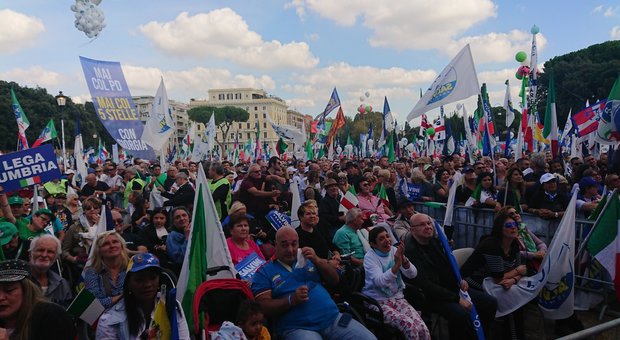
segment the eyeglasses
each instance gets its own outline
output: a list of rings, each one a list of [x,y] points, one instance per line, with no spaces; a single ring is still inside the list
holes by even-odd
[[[504,224],[504,228],[508,228],[513,229],[511,228],[516,228],[518,227],[518,223],[516,222],[509,222]]]

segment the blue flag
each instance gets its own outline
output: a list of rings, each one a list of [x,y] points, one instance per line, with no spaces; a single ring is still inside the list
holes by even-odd
[[[335,86],[334,88],[329,101],[324,110],[317,118],[318,122],[318,124],[323,130],[324,128],[324,124],[326,116],[330,113],[337,107],[340,105],[340,100]]]
[[[452,252],[451,248],[445,235],[441,227],[437,221],[434,221],[437,234],[451,265],[460,286],[462,280],[459,268]],[[470,317],[472,321],[473,327],[476,333],[479,340],[484,340],[485,338],[484,331],[481,324],[476,308],[468,293],[460,289],[460,297],[466,299],[472,303],[472,307],[470,311]]]
[[[507,137],[505,145],[504,156],[506,158],[510,158],[511,152],[511,128],[507,129]]]

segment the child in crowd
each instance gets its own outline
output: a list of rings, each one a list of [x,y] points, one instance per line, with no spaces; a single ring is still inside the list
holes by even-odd
[[[263,321],[264,315],[259,304],[254,301],[243,301],[240,306],[237,315],[236,323],[234,324],[226,320],[222,325],[219,331],[211,334],[211,339],[216,340],[271,340],[270,334],[266,327],[263,326]]]

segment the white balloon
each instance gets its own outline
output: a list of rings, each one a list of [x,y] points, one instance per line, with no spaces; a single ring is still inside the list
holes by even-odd
[[[90,0],[93,4],[98,5],[100,4],[102,0]]]
[[[365,97],[364,96],[360,96],[359,98],[362,103],[365,99]]]
[[[370,95],[369,91],[367,91],[366,90],[365,95],[367,98],[371,96]]]
[[[401,140],[401,141],[403,145],[407,145],[408,143],[408,139],[403,137]]]

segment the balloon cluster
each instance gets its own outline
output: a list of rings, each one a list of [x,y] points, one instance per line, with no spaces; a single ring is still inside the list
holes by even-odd
[[[370,105],[364,105],[364,101],[371,96],[369,91],[367,91],[359,98],[361,103],[358,108],[357,111],[361,114],[368,113],[372,112],[372,106]]]
[[[520,65],[516,72],[515,77],[519,80],[529,77],[531,71],[529,66],[527,66],[527,57],[528,57],[527,53],[523,51],[520,51],[515,54],[515,59]],[[530,30],[533,35],[539,34],[540,30],[538,26],[534,25]]]
[[[76,0],[75,4],[71,5],[70,9],[75,13],[75,25],[77,29],[85,33],[88,38],[96,38],[105,26],[106,26],[104,13],[98,6],[102,0]]]

